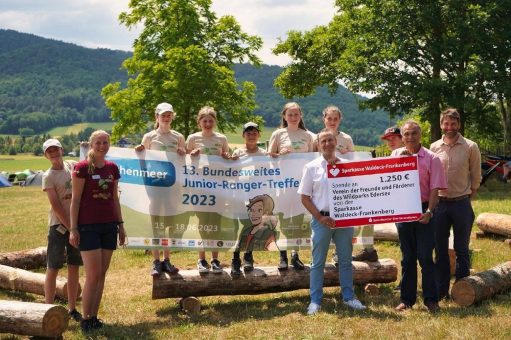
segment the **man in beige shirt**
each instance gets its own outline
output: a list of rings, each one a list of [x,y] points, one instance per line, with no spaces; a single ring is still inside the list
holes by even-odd
[[[448,252],[448,241],[452,225],[454,235],[454,248],[456,255],[456,280],[470,275],[469,244],[471,231],[474,220],[474,214],[471,203],[475,196],[481,180],[481,155],[477,144],[470,140],[465,138],[459,133],[460,127],[460,113],[455,109],[451,108],[441,112],[440,123],[443,134],[442,138],[431,145],[430,150],[437,154],[441,161],[448,181],[448,189],[439,191],[440,201],[435,213],[437,222],[436,243],[435,248],[439,298],[449,297],[450,273],[450,268]]]

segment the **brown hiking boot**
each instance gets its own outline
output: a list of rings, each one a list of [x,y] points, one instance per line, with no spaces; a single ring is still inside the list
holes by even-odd
[[[378,255],[376,249],[372,248],[362,248],[357,254],[353,256],[352,261],[374,262],[378,261]]]

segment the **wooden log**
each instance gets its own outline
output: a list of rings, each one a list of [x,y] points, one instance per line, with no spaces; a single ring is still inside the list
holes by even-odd
[[[461,306],[468,306],[493,296],[501,292],[511,289],[511,260],[486,271],[469,276],[459,280],[454,284],[451,293],[454,302]]]
[[[364,288],[364,292],[368,295],[379,295],[380,293],[379,287],[375,284],[372,283],[368,283]]]
[[[19,251],[6,253],[0,253],[0,265],[4,265],[17,268],[28,270],[41,268],[45,268],[47,264],[47,251],[46,247],[38,247],[38,248]]]
[[[40,337],[51,337],[53,338],[61,336],[68,326],[69,316],[66,308],[57,305],[25,302],[0,300],[0,333],[8,333]]]
[[[44,296],[44,288],[45,274],[38,273],[34,273],[21,269],[9,267],[10,266],[0,265],[0,288],[11,290],[22,291],[36,294]],[[67,279],[62,277],[57,277],[56,286],[56,297],[67,301]],[[79,284],[78,291],[78,298],[81,293],[81,288]]]
[[[481,213],[476,220],[477,225],[483,232],[497,234],[511,239],[511,215],[491,213]]]
[[[193,317],[197,316],[200,314],[201,306],[200,300],[195,297],[186,297],[179,300],[179,304],[181,308],[188,316]]]
[[[165,274],[153,279],[153,290],[152,295],[153,299],[199,296],[224,295],[249,295],[305,289],[309,288],[309,280],[310,268],[308,267],[301,271],[297,271],[291,268],[286,271],[280,271],[275,267],[257,267],[251,272],[242,274],[239,278],[232,278],[229,273],[229,269],[223,271],[221,275],[212,273],[200,276],[197,270],[183,270],[172,276]],[[377,262],[353,262],[353,270],[354,284],[379,283],[387,283],[397,281],[397,265],[393,259],[381,259]],[[326,264],[325,271],[324,287],[339,286],[339,277],[338,270],[334,265]]]
[[[399,242],[399,239],[397,229],[394,223],[387,223],[383,224],[378,224],[374,225],[374,240],[382,241],[386,241]]]

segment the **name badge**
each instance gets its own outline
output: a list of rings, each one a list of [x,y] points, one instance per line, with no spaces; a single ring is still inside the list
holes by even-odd
[[[101,179],[100,175],[95,174],[97,175],[92,175],[92,179],[97,180]]]

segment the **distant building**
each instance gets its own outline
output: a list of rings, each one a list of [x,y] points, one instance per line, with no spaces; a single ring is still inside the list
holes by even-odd
[[[135,143],[134,143],[127,138],[121,138],[116,144],[116,146],[124,148],[130,147],[134,147],[135,145]]]

